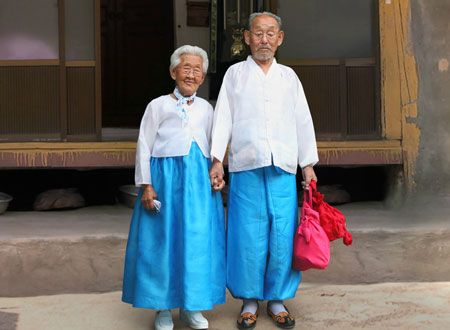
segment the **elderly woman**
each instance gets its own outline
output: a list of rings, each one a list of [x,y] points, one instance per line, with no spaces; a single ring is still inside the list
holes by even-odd
[[[225,303],[225,240],[223,206],[219,191],[225,183],[221,180],[211,185],[208,172],[210,164],[210,139],[213,116],[213,109],[209,103],[195,94],[203,82],[209,65],[206,51],[196,46],[185,45],[177,49],[171,56],[170,73],[176,84],[173,93],[156,98],[149,103],[142,119],[137,146],[135,177],[136,185],[141,187],[133,212],[126,253],[122,300],[136,307],[157,310],[154,325],[157,330],[174,329],[170,309],[179,308],[180,319],[193,329],[208,329],[208,323],[200,311],[212,309],[214,305]]]

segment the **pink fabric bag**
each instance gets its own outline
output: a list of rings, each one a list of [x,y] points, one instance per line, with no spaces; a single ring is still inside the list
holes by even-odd
[[[312,268],[320,269],[324,269],[328,266],[330,258],[330,242],[325,232],[320,223],[319,213],[312,208],[312,198],[313,190],[316,190],[315,182],[312,181],[309,189],[304,191],[304,196],[301,214],[300,223],[294,238],[293,264],[293,268],[302,271]]]

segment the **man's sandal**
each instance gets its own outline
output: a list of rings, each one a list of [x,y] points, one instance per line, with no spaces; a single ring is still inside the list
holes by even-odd
[[[241,330],[244,329],[246,330],[253,329],[256,325],[258,315],[259,305],[258,303],[258,307],[255,313],[255,314],[248,312],[239,315],[239,317],[237,321],[237,328]],[[241,314],[244,307],[245,306],[242,306],[241,310]]]
[[[281,312],[277,314],[276,315],[272,313],[268,305],[267,308],[267,313],[272,319],[277,327],[284,329],[292,329],[295,325],[295,320],[291,315],[286,306],[284,306],[286,310],[286,312]]]

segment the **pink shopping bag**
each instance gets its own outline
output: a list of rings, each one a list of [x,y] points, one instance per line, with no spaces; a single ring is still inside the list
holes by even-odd
[[[325,232],[320,223],[319,213],[312,208],[312,198],[313,190],[317,189],[313,181],[309,189],[304,191],[304,196],[301,214],[300,223],[294,238],[293,264],[293,268],[299,270],[304,271],[311,268],[324,269],[328,266],[330,258],[330,242]]]

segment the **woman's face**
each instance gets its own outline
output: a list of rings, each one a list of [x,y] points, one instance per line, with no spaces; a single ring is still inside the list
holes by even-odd
[[[176,84],[180,92],[184,96],[190,96],[196,92],[201,84],[203,83],[205,76],[202,69],[203,65],[203,60],[200,56],[188,54],[184,54],[180,56],[180,63],[170,72],[172,79],[176,80]]]

